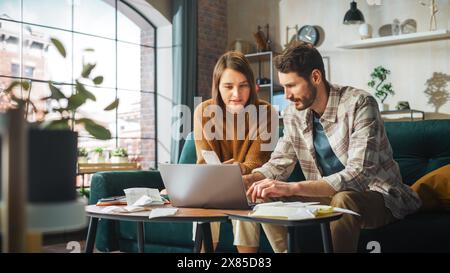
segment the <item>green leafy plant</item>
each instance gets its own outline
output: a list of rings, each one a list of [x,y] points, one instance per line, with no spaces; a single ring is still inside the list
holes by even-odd
[[[121,147],[114,149],[111,154],[111,156],[122,157],[128,157],[128,154],[126,149],[124,148],[119,148]]]
[[[65,95],[61,90],[58,84],[48,80],[48,86],[51,92],[50,96],[40,99],[46,101],[51,105],[57,105],[52,108],[52,112],[56,113],[57,118],[48,121],[41,124],[44,129],[66,129],[75,130],[75,125],[83,126],[88,133],[97,139],[106,140],[111,138],[111,134],[109,130],[91,119],[80,117],[76,115],[78,109],[89,100],[96,101],[95,95],[89,91],[85,83],[89,83],[95,86],[100,85],[103,81],[103,76],[91,76],[92,72],[97,65],[94,63],[83,63],[81,75],[75,81],[75,92],[69,95]],[[4,91],[14,105],[12,107],[24,107],[25,111],[25,119],[30,111],[38,112],[37,108],[30,98],[31,88],[31,82],[26,80],[13,81]],[[51,38],[51,42],[56,48],[60,55],[66,59],[66,50],[62,43],[57,39]],[[120,103],[118,98],[103,109],[109,111],[116,109]],[[13,91],[16,87],[21,87],[23,91],[21,97],[17,97]],[[85,49],[86,52],[93,51],[92,49]],[[49,114],[46,111],[44,115]]]
[[[92,151],[95,153],[99,154],[103,154],[103,150],[104,152],[103,148],[99,147],[97,147]]]
[[[382,66],[377,66],[374,70],[370,75],[372,79],[368,82],[368,86],[375,89],[375,95],[383,104],[388,95],[394,95],[395,93],[392,88],[392,84],[390,83],[383,83],[386,81],[387,77],[391,72]]]
[[[78,157],[86,157],[88,156],[88,152],[86,148],[82,147],[79,147],[78,150],[77,155],[78,153]]]

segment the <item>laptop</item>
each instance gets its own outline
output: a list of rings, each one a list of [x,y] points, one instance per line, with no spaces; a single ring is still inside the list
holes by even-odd
[[[241,172],[239,165],[231,165],[226,164],[220,165],[196,164],[160,164],[159,169],[166,189],[172,205],[176,207],[206,208],[217,209],[250,209],[255,205],[250,203],[246,195],[246,189],[243,182]]]

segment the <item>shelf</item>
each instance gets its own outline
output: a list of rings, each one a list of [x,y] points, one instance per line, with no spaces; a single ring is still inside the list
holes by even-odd
[[[351,49],[358,49],[378,47],[394,45],[413,43],[438,40],[449,39],[450,37],[450,32],[444,28],[440,30],[407,34],[403,34],[399,35],[375,38],[368,39],[356,41],[343,45],[339,45],[338,48]]]

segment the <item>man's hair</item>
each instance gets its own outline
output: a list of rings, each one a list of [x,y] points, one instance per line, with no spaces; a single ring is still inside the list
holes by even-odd
[[[279,72],[284,73],[288,73],[295,72],[299,76],[303,78],[309,82],[311,74],[314,69],[317,69],[321,72],[324,83],[327,84],[325,73],[323,60],[321,55],[316,48],[314,48],[311,44],[299,41],[297,41],[288,46],[282,53],[274,58],[275,66]]]

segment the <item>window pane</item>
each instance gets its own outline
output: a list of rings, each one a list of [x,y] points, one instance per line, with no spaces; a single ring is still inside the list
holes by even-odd
[[[24,37],[23,55],[24,59],[23,68],[23,77],[44,80],[49,80],[59,82],[72,83],[71,33],[47,28],[28,25],[24,25],[23,33]],[[56,38],[64,45],[66,53],[66,58],[60,55],[57,49],[50,41],[51,38]]]
[[[74,34],[74,77],[77,78],[81,76],[83,60],[86,63],[96,63],[97,65],[91,74],[91,77],[101,76],[105,77],[101,87],[115,88],[116,84],[115,67],[116,67],[115,52],[115,42],[107,39],[78,34]],[[85,49],[93,49],[93,52],[86,52]]]
[[[145,45],[153,47],[154,45],[154,29],[151,24],[144,20],[144,18],[137,13],[127,5],[119,1],[118,4],[118,12],[117,19],[118,25],[117,30],[118,40],[123,41],[129,42],[137,44]]]
[[[114,39],[115,37],[115,5],[114,0],[76,0],[74,8],[74,30],[79,32],[86,33],[109,38]]]
[[[18,77],[20,73],[20,52],[19,48],[20,30],[20,24],[12,22],[4,21],[0,21],[1,25],[0,32],[0,75],[9,76],[14,76]]]
[[[99,140],[89,137],[79,137],[78,140],[78,147],[82,147],[87,149],[88,153],[88,162],[92,163],[96,163],[98,162],[98,158],[95,153],[94,150],[97,148],[102,148],[103,150],[102,154],[104,158],[105,162],[108,162],[110,157],[109,156],[111,151],[115,148],[116,144],[115,145],[116,140],[115,139],[107,140]],[[89,185],[87,182],[85,185]]]
[[[118,67],[117,65],[118,73],[118,89],[138,90],[154,91],[154,48],[134,45],[132,44],[118,42]]]
[[[23,0],[23,21],[25,22],[48,26],[60,28],[68,30],[72,29],[71,25],[72,13],[72,1],[60,0],[43,0],[39,1],[33,0]]]
[[[20,6],[20,0],[9,0],[7,1],[0,1],[0,18],[2,18],[16,20],[20,21],[21,19]]]
[[[116,96],[115,89],[90,87],[86,87],[88,91],[94,94],[96,98],[95,102],[88,100],[85,104],[81,106],[77,112],[77,118],[88,118],[92,120],[110,130],[112,136],[115,137],[116,115],[116,110],[108,111],[104,111],[104,108],[114,101]],[[80,136],[89,136],[85,129],[80,126],[76,130],[78,131]]]
[[[118,143],[119,147],[123,147],[127,149],[129,157],[128,157],[130,162],[138,162],[141,167],[141,169],[146,170],[150,168],[155,168],[155,141],[152,139],[142,139],[126,138],[124,139],[120,138]]]
[[[141,93],[138,91],[129,91],[119,90],[118,93],[119,102],[118,113],[118,136],[125,138],[125,137],[130,138],[141,138]]]

